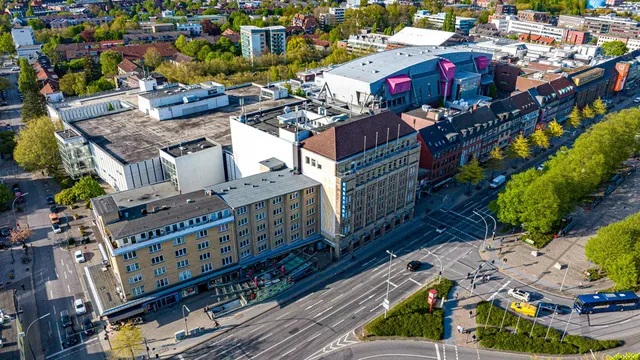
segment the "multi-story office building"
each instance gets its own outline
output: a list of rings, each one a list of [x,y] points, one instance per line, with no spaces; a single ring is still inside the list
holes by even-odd
[[[336,24],[337,23],[342,23],[344,20],[345,8],[339,7],[331,7],[333,8],[329,8],[329,14],[330,14],[334,15]]]
[[[286,29],[282,26],[273,26],[261,28],[254,26],[241,26],[241,46],[243,56],[248,59],[252,59],[263,55],[267,53],[280,54],[284,54],[286,51]]]
[[[564,41],[566,29],[550,26],[549,24],[537,22],[527,21],[513,20],[509,20],[508,27],[507,31],[510,32],[529,35],[537,35],[552,38],[556,41]]]
[[[179,23],[178,22],[177,27],[179,31],[187,31],[193,36],[197,36],[202,35],[203,30],[201,25],[200,22],[188,22],[186,23]]]
[[[59,151],[62,161],[63,166],[66,172],[71,178],[76,179],[91,174],[94,170],[94,166],[90,150],[86,139],[78,134],[74,129],[65,129],[55,133]]]
[[[542,22],[547,23],[549,20],[549,15],[547,12],[528,10],[521,10],[523,11],[519,11],[517,15],[520,20],[534,22]]]
[[[497,15],[516,15],[517,11],[516,5],[512,4],[497,4],[495,8],[495,10],[494,14]]]
[[[301,172],[322,184],[323,200],[321,204],[321,231],[324,238],[331,244],[336,256],[340,257],[347,249],[359,247],[391,230],[413,216],[420,149],[416,131],[392,112],[386,112],[330,128],[304,140],[300,152]]]
[[[33,30],[31,26],[21,27],[11,29],[11,33],[15,47],[23,46],[34,45],[36,41],[35,36]]]
[[[587,22],[585,18],[580,16],[564,15],[559,15],[558,22],[559,27],[569,28],[579,30],[583,30],[587,29],[586,22]]]
[[[336,44],[337,47],[343,48],[350,53],[367,53],[384,51],[388,49],[390,36],[382,34],[360,34],[358,35],[350,35],[348,39],[338,41]]]
[[[420,12],[420,16],[417,12],[414,16],[414,21],[422,18],[426,18],[429,22],[434,24],[438,28],[442,28],[446,15],[446,13],[441,13],[435,14],[421,13]],[[460,29],[464,33],[468,34],[470,29],[474,26],[477,20],[474,18],[469,18],[457,16],[456,19],[456,29]]]

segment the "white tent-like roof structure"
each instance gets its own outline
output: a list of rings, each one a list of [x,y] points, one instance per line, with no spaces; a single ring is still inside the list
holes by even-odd
[[[388,42],[393,44],[411,46],[438,46],[442,45],[450,39],[456,34],[453,32],[448,32],[444,31],[427,29],[412,27],[406,27],[388,39]]]

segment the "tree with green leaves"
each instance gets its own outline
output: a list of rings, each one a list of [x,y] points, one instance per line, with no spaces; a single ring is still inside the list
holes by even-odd
[[[116,332],[111,341],[111,346],[110,355],[114,358],[120,359],[121,358],[130,358],[135,359],[139,353],[140,353],[145,349],[143,341],[144,341],[141,329],[130,323],[128,323],[120,328],[120,330]]]
[[[595,117],[596,115],[595,111],[593,110],[591,106],[587,105],[582,109],[582,113],[585,119],[591,119]]]
[[[0,35],[0,52],[14,54],[16,53],[16,51],[12,36],[10,32],[6,32]]]
[[[604,55],[609,56],[621,56],[627,53],[628,51],[626,44],[618,40],[606,42],[601,45],[601,47]]]
[[[500,169],[503,167],[503,163],[505,158],[504,152],[496,145],[489,153],[488,159],[486,163],[487,167],[489,167],[492,171],[490,179],[493,179],[495,171]]]
[[[107,50],[100,54],[100,61],[102,74],[106,76],[113,76],[118,74],[118,66],[122,60],[122,54],[118,52],[111,50]]]
[[[7,90],[13,88],[13,84],[8,79],[4,77],[0,77],[0,91]]]
[[[15,148],[15,132],[11,131],[2,131],[4,132],[0,132],[0,154],[4,155],[5,154],[13,154],[13,152]]]
[[[627,353],[625,354],[617,354],[613,356],[608,356],[607,355],[606,360],[640,360],[640,353],[635,354],[633,353]]]
[[[600,97],[599,97],[591,105],[596,115],[603,115],[607,113],[607,107]]]
[[[564,134],[564,130],[562,126],[556,120],[552,120],[554,121],[549,122],[547,126],[546,132],[550,138],[559,137],[563,135]]]
[[[158,66],[162,63],[162,57],[160,53],[156,48],[152,47],[148,49],[147,49],[144,55],[144,62],[145,66],[148,66],[155,69]]]
[[[20,91],[23,96],[23,105],[21,110],[22,120],[26,122],[32,119],[45,115],[46,113],[44,106],[44,97],[40,94],[36,78],[35,70],[33,68],[28,62],[26,58],[21,58],[19,63],[20,65],[20,73],[18,81],[18,86]]]
[[[84,59],[84,76],[86,83],[89,83],[96,80],[100,79],[101,75],[101,70],[92,57],[88,53]]]
[[[545,132],[539,129],[535,130],[533,134],[532,133],[529,139],[531,144],[532,145],[542,149],[546,149],[549,148],[550,144],[549,138]]]
[[[15,196],[14,192],[7,186],[4,184],[0,184],[0,211],[8,210],[10,201],[14,200]]]
[[[516,162],[515,166],[517,166],[518,161],[520,158],[524,159],[530,156],[531,148],[530,150],[530,145],[526,138],[520,133],[512,142],[510,148],[511,155],[516,158]]]
[[[74,204],[76,201],[76,197],[75,193],[72,188],[68,188],[60,191],[59,193],[55,195],[55,199],[56,203],[66,206],[70,206]]]
[[[105,194],[104,190],[96,180],[91,177],[87,176],[80,179],[72,188],[76,198],[83,201],[88,201],[95,197],[101,196]]]
[[[25,95],[31,91],[36,91],[38,90],[35,71],[31,65],[26,58],[20,58],[19,62],[20,72],[18,82],[18,88],[21,93]]]
[[[61,162],[57,143],[54,134],[56,129],[52,121],[46,116],[42,116],[32,120],[26,124],[24,128],[19,132],[16,145],[14,152],[14,158],[19,165],[29,172],[41,171],[45,171],[50,175],[56,174],[60,168]]]
[[[471,184],[476,185],[486,177],[482,168],[479,164],[477,159],[474,158],[466,164],[460,167],[459,172],[454,179],[459,182],[468,184],[467,194],[470,194],[471,190]]]
[[[576,128],[580,125],[583,120],[583,114],[581,110],[576,106],[575,105],[567,120],[567,122],[571,127]]]

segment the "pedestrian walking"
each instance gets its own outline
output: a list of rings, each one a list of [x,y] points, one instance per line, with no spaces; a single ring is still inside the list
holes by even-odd
[[[476,342],[476,337],[475,333],[472,337],[472,341],[475,342]]]
[[[458,293],[455,293],[454,296],[454,300],[457,300],[458,298]]]
[[[24,292],[25,289],[25,285],[23,284],[21,284],[21,287]]]
[[[473,313],[471,309],[469,312],[469,317],[472,318],[472,315]]]

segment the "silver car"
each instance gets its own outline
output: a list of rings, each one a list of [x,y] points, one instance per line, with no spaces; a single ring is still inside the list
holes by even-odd
[[[525,302],[529,302],[530,300],[531,294],[525,291],[517,289],[511,289],[508,291],[508,295],[518,300]]]

